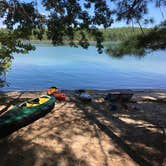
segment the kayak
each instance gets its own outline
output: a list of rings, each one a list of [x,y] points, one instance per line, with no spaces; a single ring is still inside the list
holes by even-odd
[[[58,92],[60,93],[55,93],[53,94],[56,99],[62,101],[66,100],[66,94],[64,93]]]
[[[61,92],[57,87],[52,87],[47,90],[47,95],[54,96],[57,100],[64,101],[66,100],[66,94]]]
[[[30,100],[19,105],[10,110],[1,116],[0,117],[0,138],[1,138],[20,128],[29,124],[43,116],[52,110],[54,106],[55,102],[55,97],[46,95],[35,99]]]
[[[52,87],[48,89],[47,92],[48,95],[53,95],[55,93],[59,92],[59,89],[56,87]]]

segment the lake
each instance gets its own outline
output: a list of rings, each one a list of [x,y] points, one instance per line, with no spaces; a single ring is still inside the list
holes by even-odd
[[[116,59],[109,56],[104,53],[102,54],[98,54],[96,49],[94,46],[90,46],[87,51],[81,48],[76,48],[65,46],[54,47],[48,44],[38,44],[35,51],[31,51],[28,55],[14,55],[15,58],[8,74],[7,75],[7,81],[9,86],[0,89],[5,91],[22,90],[42,90],[46,89],[51,86],[56,86],[62,89],[98,89],[102,90],[115,89],[166,89],[166,60],[165,51],[157,51],[147,55],[143,58],[140,58],[132,56],[126,56],[120,59]]]

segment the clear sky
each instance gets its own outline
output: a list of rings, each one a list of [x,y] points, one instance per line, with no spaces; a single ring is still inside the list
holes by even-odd
[[[166,8],[162,7],[161,6],[161,11],[158,7],[158,9],[155,8],[154,4],[149,3],[148,5],[149,11],[149,12],[148,16],[154,18],[154,22],[155,21],[153,25],[149,25],[149,27],[153,26],[158,24],[164,19],[166,19]],[[117,22],[113,24],[112,23],[112,27],[121,27],[128,26],[130,25],[126,25],[125,22]],[[38,8],[42,13],[46,13],[45,12],[42,6],[41,5],[41,0],[36,0],[38,3]],[[0,18],[1,19],[0,22],[0,27],[4,27],[4,25],[2,23],[2,19]],[[32,0],[23,0],[26,2],[30,2]],[[80,0],[81,4],[84,0]],[[111,0],[107,0],[108,4],[110,1]],[[137,26],[139,25],[134,25]],[[164,15],[164,18],[163,17]]]

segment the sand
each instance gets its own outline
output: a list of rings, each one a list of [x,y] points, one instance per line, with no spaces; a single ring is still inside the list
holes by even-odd
[[[119,106],[117,110],[110,110],[110,103],[104,100],[104,96],[110,91],[89,91],[93,97],[93,101],[89,103],[85,103],[77,99],[74,91],[65,91],[68,97],[65,102],[56,102],[54,109],[50,113],[27,126],[22,128],[8,136],[0,140],[0,150],[1,166],[45,166],[97,166],[127,166],[148,165],[157,166],[166,165],[166,91],[162,90],[144,90],[140,91],[133,91],[134,95],[132,99],[132,102],[128,103],[128,108],[125,109]],[[45,91],[39,92],[12,92],[0,93],[1,97],[0,104],[0,111],[1,115],[15,104],[19,103],[28,99],[36,97],[46,93]]]

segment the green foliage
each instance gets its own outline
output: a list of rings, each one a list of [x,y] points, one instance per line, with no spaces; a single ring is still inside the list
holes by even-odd
[[[111,55],[115,57],[123,57],[121,56],[127,55],[144,56],[147,52],[152,51],[159,49],[165,49],[166,47],[166,21],[162,23],[159,26],[152,29],[143,34],[139,34],[128,39],[121,43],[117,45],[111,46],[106,50],[106,53]]]
[[[5,74],[8,70],[11,64],[11,60],[13,59],[13,53],[26,53],[31,50],[34,50],[34,46],[33,46],[29,43],[25,43],[24,44],[23,39],[29,39],[30,35],[32,35],[33,30],[34,29],[38,30],[38,32],[33,34],[34,35],[41,39],[44,27],[43,16],[40,14],[38,12],[34,7],[34,3],[26,3],[24,2],[20,3],[20,2],[16,0],[12,0],[8,1],[4,0],[0,1],[0,18],[4,18],[4,24],[6,25],[7,29],[8,30],[1,29],[0,32],[0,83],[0,87],[5,85]]]
[[[99,30],[103,35],[103,41],[108,42],[118,42],[125,41],[125,40],[137,35],[142,34],[142,31],[137,27],[124,27],[120,28],[116,28],[100,29]],[[74,34],[74,39],[72,39],[76,42],[79,42],[82,37],[83,34],[85,34],[86,37],[87,35],[87,40],[91,42],[94,42],[95,40],[95,38],[85,30],[83,32],[85,33],[82,34],[82,31],[76,31],[75,29]],[[43,36],[42,40],[49,41],[48,37],[47,36],[47,30],[44,30]],[[66,35],[63,37],[63,41],[66,42],[70,42],[70,38]],[[36,36],[32,35],[30,36],[30,40],[35,41],[39,39]],[[145,33],[151,30],[150,28],[142,28],[144,32]]]
[[[125,40],[130,38],[134,36],[141,35],[142,33],[140,29],[141,28],[135,27],[124,27],[122,28],[114,28],[102,30],[103,35],[104,37],[104,41],[116,41],[118,42],[125,41]],[[150,28],[143,28],[144,33],[148,32],[149,30],[150,32]]]
[[[53,0],[43,0],[43,5],[46,9],[49,14],[49,16],[47,20],[47,35],[49,40],[51,40],[54,45],[64,44],[64,39],[66,39],[71,42],[69,43],[71,46],[75,46],[79,45],[83,47],[83,48],[87,48],[89,46],[89,42],[88,38],[89,34],[96,42],[96,48],[97,46],[99,52],[101,52],[103,47],[101,43],[102,43],[103,39],[102,33],[99,31],[97,27],[102,25],[105,28],[109,27],[112,23],[113,21],[111,18],[111,14],[112,14],[111,10],[107,5],[106,1],[95,1],[87,0],[83,1],[83,5],[82,6],[79,0],[68,0],[70,1],[57,0],[51,1]],[[91,12],[94,12],[94,15],[90,15]],[[78,39],[76,35],[80,34]],[[77,41],[74,40],[77,38]]]

